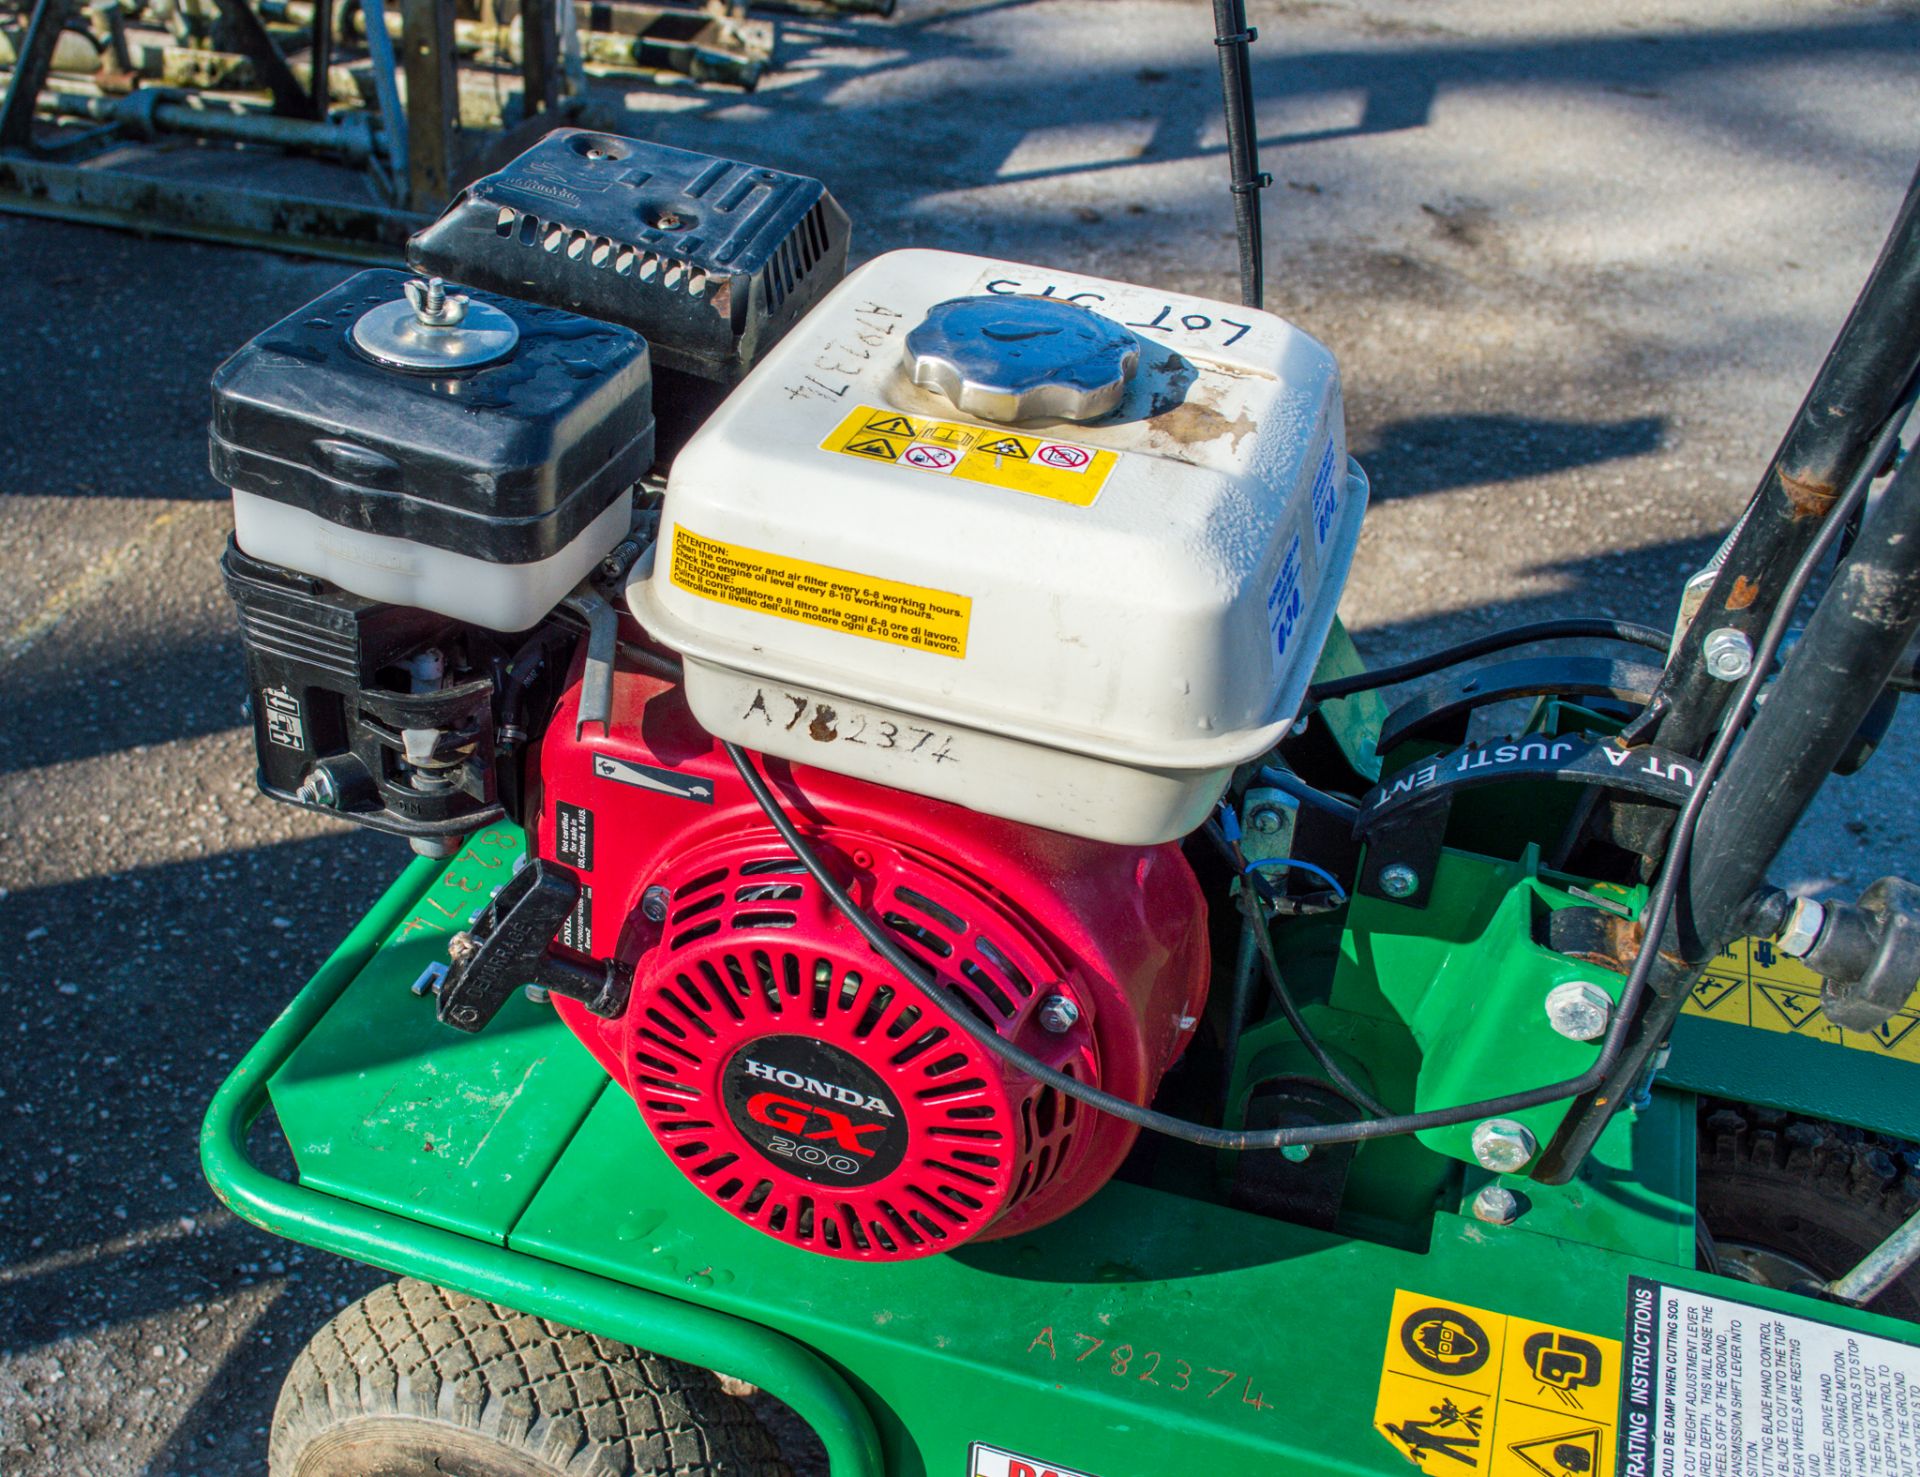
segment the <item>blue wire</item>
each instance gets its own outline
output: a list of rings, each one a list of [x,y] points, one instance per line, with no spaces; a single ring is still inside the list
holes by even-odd
[[[1274,866],[1286,869],[1297,869],[1307,871],[1327,883],[1337,895],[1337,901],[1343,903],[1347,900],[1347,893],[1335,877],[1326,869],[1312,862],[1293,858],[1272,857],[1253,860],[1246,863],[1246,870],[1250,873],[1257,868],[1265,866]]]

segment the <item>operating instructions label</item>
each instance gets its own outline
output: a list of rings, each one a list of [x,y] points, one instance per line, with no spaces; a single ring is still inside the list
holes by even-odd
[[[1621,1477],[1920,1477],[1920,1349],[1888,1339],[1636,1277],[1630,1279],[1620,1422]]]

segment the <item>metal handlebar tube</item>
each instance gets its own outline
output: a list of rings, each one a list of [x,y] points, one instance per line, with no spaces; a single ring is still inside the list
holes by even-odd
[[[1900,398],[1920,351],[1920,177],[1917,173],[1874,268],[1755,493],[1698,614],[1681,633],[1655,701],[1663,711],[1656,737],[1664,747],[1697,756],[1709,741],[1734,687],[1710,673],[1702,647],[1709,632],[1732,628],[1753,641],[1764,630],[1792,569],[1812,542],[1845,481]]]
[[[1646,1004],[1633,1036],[1608,1081],[1573,1105],[1535,1174],[1546,1183],[1563,1183],[1577,1168],[1622,1099],[1659,1050],[1705,965],[1731,940],[1754,927],[1756,902],[1779,893],[1765,887],[1765,874],[1920,629],[1920,457],[1909,457],[1872,511],[1815,610],[1801,638],[1701,810],[1677,907],[1661,938]]]

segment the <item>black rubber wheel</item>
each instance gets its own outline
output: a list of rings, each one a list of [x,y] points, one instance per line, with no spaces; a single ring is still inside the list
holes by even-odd
[[[301,1351],[282,1386],[268,1447],[270,1477],[715,1477],[791,1477],[773,1438],[744,1401],[725,1393],[712,1373],[410,1279],[385,1286],[341,1311]]]
[[[1724,1273],[1786,1287],[1807,1276],[1824,1283],[1846,1272],[1920,1207],[1920,1184],[1884,1146],[1865,1135],[1820,1122],[1719,1107],[1702,1116],[1698,1173],[1698,1209]],[[1870,1306],[1875,1312],[1920,1322],[1920,1268],[1891,1284]]]

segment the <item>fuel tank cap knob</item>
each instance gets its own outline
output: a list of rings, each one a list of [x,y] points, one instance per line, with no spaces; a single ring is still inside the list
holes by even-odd
[[[1081,423],[1094,420],[1117,408],[1138,365],[1138,340],[1120,324],[1076,303],[1044,297],[985,294],[945,300],[933,306],[906,339],[906,369],[915,384],[940,393],[962,411],[986,420],[1010,424],[1047,418]]]

